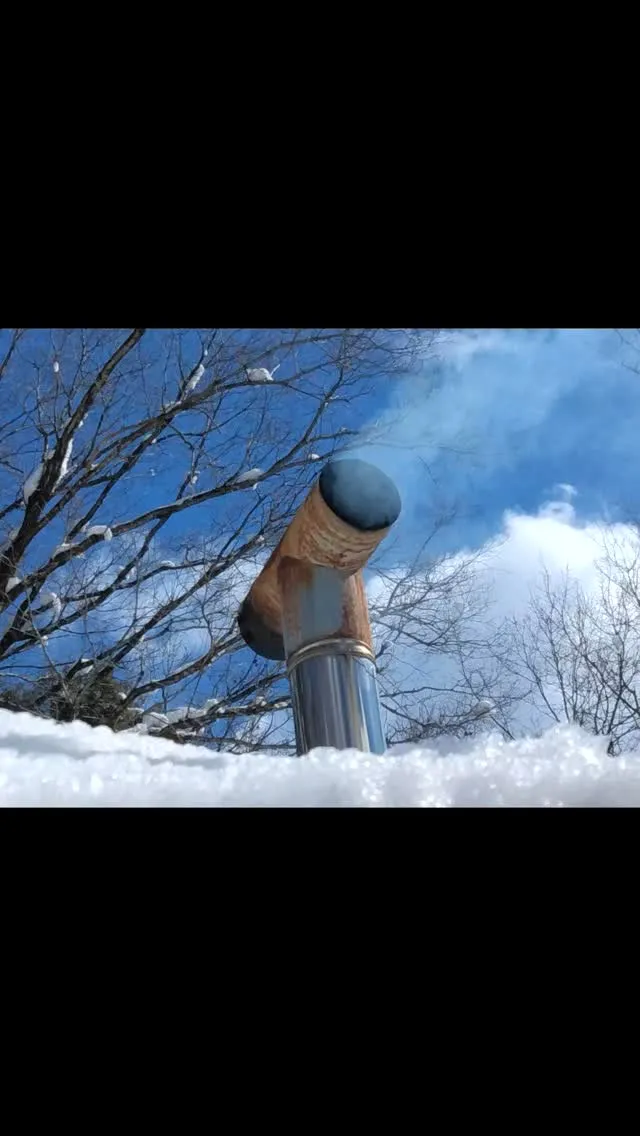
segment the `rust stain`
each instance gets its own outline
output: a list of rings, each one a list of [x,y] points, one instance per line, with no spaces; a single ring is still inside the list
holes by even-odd
[[[353,528],[336,515],[326,504],[316,483],[292,520],[287,530],[249,592],[253,607],[270,629],[283,635],[283,606],[289,611],[291,606],[299,612],[300,602],[292,603],[293,597],[299,596],[301,589],[310,588],[313,581],[313,567],[318,566],[338,572],[343,580],[342,623],[339,634],[351,635],[353,629],[362,631],[352,635],[370,645],[371,635],[361,571],[375,549],[388,532],[388,528],[364,533]],[[299,615],[287,614],[289,620],[299,620]],[[295,628],[292,624],[290,633],[295,634]],[[283,605],[283,595],[288,598]]]
[[[360,571],[354,575],[350,576],[345,582],[343,593],[342,622],[340,632],[342,637],[355,639],[366,644],[373,651],[372,635],[363,577]]]

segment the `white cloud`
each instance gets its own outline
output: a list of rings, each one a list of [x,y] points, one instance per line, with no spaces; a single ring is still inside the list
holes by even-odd
[[[394,385],[388,407],[363,428],[361,445],[349,447],[385,470],[396,481],[403,500],[403,532],[423,514],[425,495],[437,487],[453,502],[478,503],[478,490],[483,480],[490,479],[489,491],[496,497],[495,472],[502,470],[515,480],[518,467],[528,460],[543,465],[550,452],[569,463],[584,451],[587,428],[608,453],[630,453],[629,435],[640,413],[640,386],[636,376],[624,372],[615,334],[607,329],[530,330],[470,329],[446,336],[434,346],[441,364],[429,365]],[[603,425],[601,394],[604,387],[626,392],[628,410],[614,433]],[[576,493],[569,477],[553,493],[558,499],[572,500]]]
[[[479,683],[474,692],[469,690],[454,653],[447,652],[438,640],[438,630],[446,630],[441,643],[446,644],[448,614],[462,613],[466,640],[482,639],[492,627],[496,629],[506,618],[525,614],[532,592],[545,570],[553,583],[559,583],[567,571],[588,595],[598,596],[601,579],[597,568],[607,545],[615,544],[619,558],[638,552],[638,541],[633,529],[628,525],[582,520],[569,500],[551,500],[543,503],[534,515],[505,511],[500,531],[479,550],[462,550],[444,560],[435,574],[435,584],[459,570],[459,582],[440,591],[437,586],[427,594],[418,586],[400,597],[408,612],[418,604],[424,621],[417,641],[374,627],[377,649],[388,639],[382,660],[385,670],[382,687],[388,693],[401,689],[423,691],[416,696],[430,715],[440,707],[456,714],[469,712],[479,698],[494,695],[490,684],[482,687],[482,675],[492,674],[483,649],[465,648],[466,671]],[[399,570],[387,577],[374,576],[367,586],[372,612],[381,605],[402,574]],[[482,600],[485,588],[490,602],[485,612],[476,610],[475,596]],[[472,555],[477,557],[471,582],[463,570]],[[534,727],[526,715],[520,719],[526,730]],[[444,693],[454,687],[459,692],[455,697]],[[436,644],[429,649],[424,644],[430,640]]]
[[[574,486],[569,483],[559,483],[554,487],[554,491],[560,494],[562,499],[570,500],[578,495],[578,491]]]
[[[518,614],[527,603],[530,590],[544,569],[557,581],[567,571],[579,582],[586,592],[594,591],[598,582],[597,561],[602,558],[606,542],[613,539],[622,547],[631,547],[636,541],[631,526],[595,521],[582,522],[570,501],[546,501],[534,515],[505,512],[501,534],[493,547],[486,546],[488,568],[494,579],[497,606],[503,614]]]
[[[453,571],[472,555],[477,556],[477,581],[492,584],[497,608],[501,614],[516,614],[524,608],[528,600],[530,589],[545,569],[553,579],[559,579],[568,570],[587,592],[595,587],[598,579],[597,560],[603,556],[605,541],[614,539],[618,545],[631,547],[636,539],[631,526],[594,521],[581,521],[574,506],[567,500],[550,500],[543,503],[534,515],[507,510],[504,514],[501,528],[480,550],[462,549],[445,560],[435,576],[442,578]],[[387,591],[403,574],[400,569],[383,579],[375,574],[367,586],[370,602],[380,602]]]
[[[480,354],[498,351],[516,355],[522,349],[520,340],[514,336],[510,336],[507,329],[498,329],[462,329],[445,336],[437,342],[437,354],[461,369],[466,366],[471,359]]]

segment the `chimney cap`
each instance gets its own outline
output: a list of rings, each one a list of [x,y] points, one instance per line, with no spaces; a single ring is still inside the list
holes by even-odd
[[[368,532],[389,528],[394,524],[401,512],[401,497],[393,481],[377,467],[361,459],[345,458],[330,461],[323,469],[319,479],[320,492],[327,506],[343,521],[359,531]]]

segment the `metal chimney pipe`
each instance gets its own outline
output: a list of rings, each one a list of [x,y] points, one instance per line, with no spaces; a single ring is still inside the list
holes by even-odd
[[[375,660],[362,570],[401,512],[401,501],[394,483],[376,467],[357,459],[338,459],[327,464],[243,602],[238,615],[239,628],[247,644],[261,657],[286,660],[291,688],[298,755],[302,755],[319,745],[381,753],[386,749],[377,692]]]

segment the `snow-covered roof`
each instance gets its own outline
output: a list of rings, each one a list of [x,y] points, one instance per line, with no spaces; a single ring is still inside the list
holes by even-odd
[[[318,750],[303,758],[221,754],[199,746],[183,745],[129,731],[114,733],[105,727],[93,728],[81,722],[60,723],[0,709],[0,806],[106,805],[117,806],[327,806],[332,807],[571,806],[640,806],[640,759],[631,756],[613,759],[606,754],[606,739],[593,737],[575,727],[556,728],[539,738],[506,743],[494,736],[473,742],[440,741],[437,748],[400,747],[386,756],[365,755],[354,751]]]

